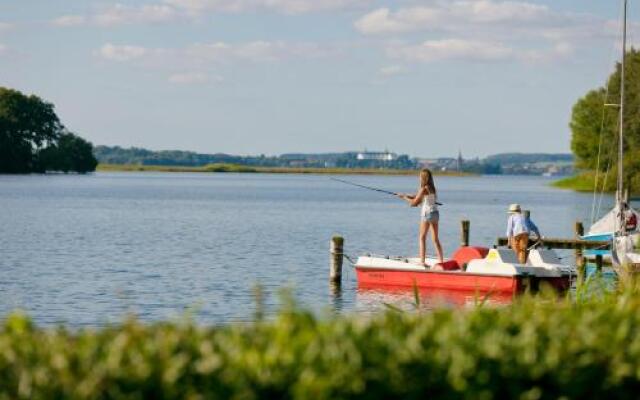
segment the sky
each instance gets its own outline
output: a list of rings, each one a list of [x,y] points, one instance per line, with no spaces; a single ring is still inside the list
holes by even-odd
[[[569,152],[570,144],[569,120],[573,103],[590,89],[603,85],[619,54],[621,1],[613,0],[500,1],[490,0],[141,0],[130,1],[90,0],[0,0],[0,85],[37,95],[54,104],[64,126],[98,145],[136,146],[158,150],[177,149],[209,153],[278,155],[293,152],[326,152],[356,150],[387,150],[419,157],[455,156],[460,149],[465,157],[480,157],[501,152]],[[632,2],[630,9],[630,42],[640,37],[640,6]]]

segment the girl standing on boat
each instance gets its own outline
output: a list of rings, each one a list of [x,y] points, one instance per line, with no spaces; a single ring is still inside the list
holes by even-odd
[[[398,194],[398,196],[408,202],[411,207],[416,207],[422,204],[419,240],[419,257],[422,263],[426,266],[425,262],[426,252],[426,238],[430,228],[432,233],[432,240],[435,247],[439,262],[443,263],[443,253],[438,234],[439,213],[437,203],[437,193],[431,171],[425,168],[420,171],[420,185],[416,195]]]

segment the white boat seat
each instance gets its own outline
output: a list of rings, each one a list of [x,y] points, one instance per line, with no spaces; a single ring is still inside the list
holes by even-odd
[[[528,263],[532,265],[557,264],[561,264],[561,260],[557,255],[555,251],[547,249],[534,249],[529,252]]]

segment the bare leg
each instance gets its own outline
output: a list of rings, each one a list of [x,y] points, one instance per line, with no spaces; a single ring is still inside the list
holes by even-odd
[[[431,223],[432,231],[432,240],[434,244],[438,258],[440,263],[444,262],[443,256],[443,252],[441,244],[439,238],[439,231],[438,222],[433,222]]]
[[[422,221],[420,224],[419,237],[419,258],[423,265],[425,264],[426,252],[426,238],[429,228],[429,223],[427,222]]]

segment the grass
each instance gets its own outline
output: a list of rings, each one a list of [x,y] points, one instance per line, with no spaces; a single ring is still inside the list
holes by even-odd
[[[348,168],[318,168],[286,167],[254,167],[232,164],[211,164],[200,167],[172,166],[144,165],[126,164],[99,164],[96,171],[111,172],[196,172],[200,173],[215,172],[269,173],[298,174],[350,174],[373,175],[416,175],[418,171],[414,170],[380,169]],[[434,175],[445,176],[475,176],[475,174],[444,171],[434,171]]]
[[[134,319],[99,329],[38,328],[23,314],[11,314],[0,325],[0,399],[325,399],[386,399],[395,398],[472,399],[565,399],[636,398],[640,383],[640,298],[638,290],[630,286],[622,292],[580,297],[579,301],[550,295],[539,297],[525,296],[506,308],[474,307],[460,310],[444,309],[426,313],[391,310],[369,317],[329,315],[320,317],[288,305],[273,319],[265,320],[258,314],[255,323],[218,326],[201,326],[188,321],[145,324]]]
[[[568,189],[583,192],[591,192],[594,190],[595,176],[594,172],[582,172],[582,173],[569,177],[564,178],[556,181],[552,183],[552,186],[563,189]],[[615,179],[614,177],[611,179]]]

